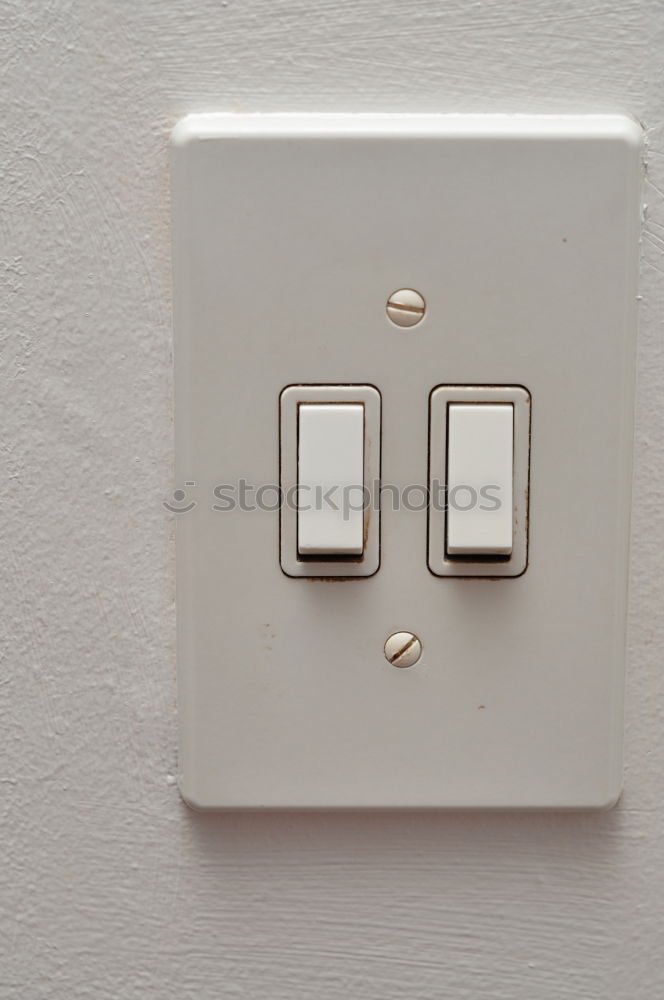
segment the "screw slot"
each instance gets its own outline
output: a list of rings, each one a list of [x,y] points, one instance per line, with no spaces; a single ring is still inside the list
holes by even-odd
[[[386,312],[392,323],[400,327],[411,327],[416,325],[423,319],[426,309],[426,304],[422,295],[414,289],[404,288],[391,293],[386,304]]]

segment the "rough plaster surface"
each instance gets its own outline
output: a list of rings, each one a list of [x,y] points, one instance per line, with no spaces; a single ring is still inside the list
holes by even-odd
[[[114,0],[6,0],[0,7],[1,162],[0,179],[0,448],[1,616],[0,633],[0,998],[83,998],[391,1000],[396,997],[516,1000],[649,1000],[664,995],[664,729],[662,660],[664,439],[664,8],[658,0],[291,0]],[[176,764],[172,523],[161,505],[172,479],[172,407],[167,134],[185,111],[218,109],[356,109],[369,110],[626,111],[649,126],[648,204],[643,257],[625,795],[616,811],[599,815],[195,815],[181,803],[172,778]]]

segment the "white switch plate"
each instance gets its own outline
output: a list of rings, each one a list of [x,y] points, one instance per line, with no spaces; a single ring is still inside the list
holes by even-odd
[[[607,807],[620,792],[625,621],[642,130],[622,116],[200,115],[184,118],[173,133],[176,372],[176,487],[180,514],[176,513],[180,785],[185,800],[198,807]],[[429,394],[436,385],[525,386],[531,395],[530,518],[527,570],[516,579],[463,579],[434,576],[427,567],[427,512],[413,489],[406,510],[382,504],[379,570],[371,577],[331,580],[292,579],[281,570],[275,491],[262,493],[264,510],[229,510],[229,487],[243,479],[256,487],[279,482],[279,397],[285,386],[317,383],[376,385],[382,401],[382,481],[397,487],[427,485]],[[385,315],[386,296],[403,287],[417,289],[427,302],[424,320],[410,329],[397,328]],[[422,659],[405,670],[390,665],[383,654],[384,640],[397,630],[412,630],[422,639]]]

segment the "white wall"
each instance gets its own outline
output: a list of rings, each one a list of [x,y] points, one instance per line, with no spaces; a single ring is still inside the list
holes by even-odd
[[[0,998],[17,998],[329,1000],[439,1000],[653,999],[664,994],[664,676],[662,670],[664,435],[664,8],[658,0],[298,0],[6,0],[0,10],[0,334],[0,550],[2,554],[0,638]],[[649,125],[650,150],[643,260],[625,794],[617,810],[603,815],[194,815],[182,805],[173,782],[176,759],[172,524],[160,503],[172,487],[168,131],[183,112],[214,109],[299,109],[627,111]]]

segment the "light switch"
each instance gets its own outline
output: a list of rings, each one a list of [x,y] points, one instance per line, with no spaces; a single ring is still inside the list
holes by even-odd
[[[361,556],[363,551],[364,427],[364,408],[362,404],[324,404],[300,403],[299,408],[298,431],[298,553],[301,557],[320,556],[330,557]]]
[[[518,577],[527,569],[528,557],[530,443],[530,393],[522,386],[486,385],[445,385],[434,388],[430,398],[429,453],[429,525],[428,566],[435,575],[453,577]]]
[[[449,556],[509,556],[512,551],[513,407],[510,403],[495,404],[450,404],[448,416],[447,481],[447,514],[446,545]]]
[[[381,395],[375,387],[363,384],[321,385],[296,384],[285,387],[280,395],[280,489],[283,499],[280,521],[280,564],[286,576],[316,578],[347,578],[371,576],[378,570],[380,556],[380,495]]]

